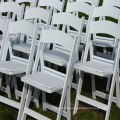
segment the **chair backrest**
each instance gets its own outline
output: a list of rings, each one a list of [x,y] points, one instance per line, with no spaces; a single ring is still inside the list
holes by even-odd
[[[0,61],[1,61],[3,56],[2,55],[4,54],[5,44],[4,46],[6,37],[6,33],[8,26],[8,20],[6,20],[2,18],[0,18],[0,30],[2,33],[1,37],[2,37],[1,43],[0,48],[1,46],[0,51]]]
[[[9,13],[7,15],[7,19],[12,19],[14,21],[15,20],[15,16],[17,16],[17,20],[21,20],[23,16],[23,6],[20,6],[18,3],[14,2],[4,2],[0,4],[0,12],[3,13],[7,13],[5,12]],[[11,15],[10,12],[11,13],[13,13],[12,17]]]
[[[104,0],[103,3],[103,5],[108,6],[120,7],[120,1],[118,0]]]
[[[27,21],[18,21],[14,22],[10,22],[8,27],[6,41],[5,45],[8,46],[9,51],[10,55],[10,60],[18,62],[24,64],[28,64],[29,58],[34,55],[35,44],[36,42],[38,30],[39,25],[38,24],[34,25],[31,23]],[[29,57],[27,58],[28,57],[24,58],[20,58],[22,57],[19,55],[15,55],[13,51],[14,51],[10,42],[10,36],[13,34],[24,34],[30,37],[31,37],[32,41],[30,50],[30,54],[25,55]],[[6,58],[6,55],[5,55],[3,60],[7,59]],[[7,54],[7,48],[5,53]]]
[[[34,63],[38,65],[40,59],[41,65],[41,71],[44,72],[45,72],[56,77],[60,78],[64,80],[66,80],[66,78],[69,73],[69,71],[72,69],[70,69],[73,62],[74,57],[76,49],[77,41],[78,43],[77,38],[74,38],[74,39],[68,34],[62,31],[58,30],[43,30],[42,33],[38,49],[36,56],[37,56],[35,61],[36,62]],[[69,51],[70,51],[70,57],[68,61],[67,72],[65,73],[60,72],[52,69],[53,68],[47,68],[49,67],[45,66],[44,62],[44,58],[43,55],[45,51],[44,47],[46,43],[47,44],[51,44],[49,43],[53,44],[57,44],[63,47]],[[34,72],[38,71],[37,70],[37,66],[36,69],[34,66]],[[36,61],[37,59],[37,63]]]
[[[47,11],[49,8],[53,8],[55,13],[56,12],[58,12],[56,11],[62,12],[64,8],[65,0],[59,1],[61,0],[53,0],[55,1],[51,0],[40,0],[38,4],[38,6],[42,7],[46,7]]]

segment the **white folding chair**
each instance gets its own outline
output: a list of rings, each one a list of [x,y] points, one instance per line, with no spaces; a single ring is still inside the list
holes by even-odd
[[[42,30],[44,29],[48,29],[48,28],[50,25],[52,11],[51,9],[48,11],[44,9],[39,7],[34,7],[36,8],[28,8],[25,13],[25,20],[30,20],[30,22],[34,24],[39,23],[39,33],[38,33],[40,37],[40,35]],[[13,44],[13,48],[14,50],[18,50],[25,53],[29,53],[30,51],[31,42],[31,38],[27,36],[26,39],[27,40],[24,40],[24,36],[21,36],[21,38],[18,44]],[[36,42],[36,46],[37,45],[39,41],[37,38]],[[44,27],[43,25],[44,22]]]
[[[107,1],[109,0],[104,0],[103,2],[103,6],[107,6],[116,7],[119,9],[120,5],[120,1],[119,0],[115,0],[114,1],[112,0],[111,0]],[[106,91],[109,91],[110,83],[110,78],[107,83]],[[105,48],[104,52],[106,53],[107,52]]]
[[[15,22],[10,22],[8,28],[6,35],[5,43],[4,45],[3,56],[0,65],[0,74],[5,74],[6,84],[6,86],[0,86],[0,90],[4,92],[5,93],[7,93],[8,97],[8,98],[7,98],[3,96],[0,96],[0,102],[4,103],[5,104],[9,105],[15,108],[19,109],[20,107],[19,103],[14,101],[15,100],[9,99],[10,97],[11,99],[10,82],[9,80],[11,79],[14,85],[15,89],[16,100],[17,98],[18,100],[18,94],[22,94],[18,91],[17,84],[15,78],[16,75],[18,74],[25,73],[27,69],[28,61],[29,63],[31,58],[33,62],[33,58],[35,46],[36,37],[37,39],[38,24],[34,25],[29,22],[25,21],[17,21]],[[20,34],[18,33],[25,34],[29,35],[32,39],[31,51],[28,58],[24,59],[19,56],[14,55],[13,48],[12,50],[10,39],[10,35],[15,34]],[[9,48],[10,60],[7,61],[6,58],[8,50]],[[2,83],[2,79],[3,80],[1,76],[0,75]],[[32,65],[30,66],[29,64],[29,67],[32,67]]]
[[[77,63],[74,68],[80,70],[79,78],[79,82],[77,91],[75,103],[74,108],[74,114],[76,114],[78,109],[79,101],[81,101],[88,104],[96,107],[106,112],[105,120],[108,120],[109,118],[109,117],[111,106],[113,99],[113,94],[115,86],[115,82],[119,81],[118,80],[119,74],[119,64],[120,44],[119,40],[120,36],[120,26],[117,24],[109,21],[103,20],[105,21],[96,21],[92,20],[90,26],[89,33],[87,37],[87,44],[85,50],[84,58],[82,63]],[[95,55],[94,52],[94,46],[100,46],[104,45],[101,43],[104,42],[104,38],[103,41],[100,43],[99,41],[97,45],[97,41],[96,39],[94,43],[94,36],[92,41],[91,39],[91,35],[97,34],[101,34],[100,33],[104,34],[108,34],[114,37],[115,38],[114,41],[115,44],[111,44],[110,46],[109,42],[105,44],[112,48],[116,48],[116,52],[114,52],[114,56],[115,56],[113,60],[100,57]],[[92,93],[104,95],[103,96],[108,99],[108,103],[107,105],[105,104],[89,98],[82,95],[81,94],[82,85],[83,81],[84,72],[92,74]],[[102,77],[112,76],[111,85],[109,95],[100,91],[96,90],[95,85],[95,79],[94,75],[96,75]],[[96,11],[100,9],[95,8],[93,11],[92,19],[98,16],[99,16],[98,12]],[[90,59],[89,61],[87,60],[88,54],[88,50],[90,53]],[[118,99],[114,98],[118,104],[119,104]],[[102,10],[104,11],[103,8]]]
[[[26,115],[30,115],[32,117],[36,119],[44,119],[48,120],[50,119],[34,111],[29,108],[29,104],[30,104],[29,99],[32,93],[32,87],[35,87],[43,91],[43,104],[50,107],[51,105],[51,110],[57,113],[57,120],[61,120],[60,119],[62,115],[66,117],[69,120],[70,120],[71,116],[70,114],[70,110],[71,109],[67,109],[67,111],[63,111],[64,102],[66,97],[67,97],[67,107],[69,108],[70,106],[70,90],[71,74],[73,74],[73,69],[74,57],[76,53],[77,37],[73,39],[73,38],[66,33],[62,31],[56,30],[43,30],[40,42],[38,49],[34,66],[33,74],[25,76],[22,80],[25,84],[24,85],[24,89],[22,97],[21,106],[21,108],[19,112],[18,119],[16,120],[24,120],[26,119]],[[47,43],[58,44],[62,46],[69,51],[69,59],[67,63],[68,65],[67,71],[66,73],[62,73],[58,71],[52,69],[44,65],[44,53],[46,50],[44,49]],[[46,102],[46,93],[53,93],[58,91],[62,89],[62,93],[59,107],[57,107]],[[41,65],[41,71],[37,71],[37,67],[39,62],[40,59]],[[26,91],[29,84],[29,87],[27,95],[26,96]],[[30,74],[30,73],[31,72],[27,73]],[[26,103],[25,101],[26,98]],[[24,105],[25,102],[25,107]],[[49,61],[48,59],[47,61]]]

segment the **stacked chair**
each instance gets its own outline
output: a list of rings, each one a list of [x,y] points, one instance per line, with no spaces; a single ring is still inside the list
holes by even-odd
[[[103,5],[99,6],[100,0],[67,0],[69,1],[61,0],[15,0],[17,1],[9,0],[6,2],[2,0],[0,4],[0,28],[1,32],[0,37],[0,89],[5,95],[0,95],[0,102],[12,107],[18,109],[18,113],[17,120],[26,120],[28,115],[38,120],[50,120],[50,118],[44,116],[40,113],[36,112],[30,108],[30,103],[33,102],[37,108],[40,108],[39,101],[41,98],[43,111],[49,110],[57,114],[56,120],[60,120],[63,116],[66,120],[71,120],[71,90],[73,87],[76,91],[76,97],[73,112],[73,116],[77,113],[80,101],[100,109],[106,112],[105,116],[105,120],[109,120],[110,113],[112,102],[114,102],[120,109],[120,87],[119,72],[120,64],[119,66],[120,52],[120,0],[103,0]],[[84,77],[87,73],[91,75],[92,98],[82,95],[82,90]],[[107,78],[106,91],[105,93],[97,90],[96,85],[97,81],[96,76]],[[59,105],[53,105],[47,101],[48,94],[52,94],[55,93],[60,95]],[[108,103],[104,104],[96,99],[97,96],[108,101]],[[77,80],[73,83],[74,74]],[[13,91],[15,95],[15,99],[12,99]],[[99,46],[103,51],[98,50]],[[21,90],[17,89],[20,85]],[[116,95],[114,97],[114,90],[115,90]],[[20,84],[23,83],[23,86]]]

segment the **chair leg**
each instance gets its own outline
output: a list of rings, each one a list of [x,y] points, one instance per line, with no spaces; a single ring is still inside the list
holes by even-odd
[[[6,81],[6,90],[8,95],[8,99],[9,97],[11,100],[11,95],[10,88],[9,79],[8,75],[5,75]]]
[[[18,90],[17,81],[16,80],[16,76],[15,75],[11,76],[13,77],[13,80],[15,92],[15,96],[17,100],[19,99]]]
[[[110,89],[110,93],[108,101],[108,107],[106,113],[105,120],[109,120],[109,118],[111,107],[113,94],[115,86],[116,78],[116,76],[118,73],[114,75],[113,76],[113,77]]]
[[[95,99],[96,99],[95,90],[96,92],[95,85],[95,76],[93,75],[91,75],[92,87],[92,98]]]
[[[116,95],[117,101],[117,105],[120,109],[120,85],[119,78],[120,80],[119,75],[118,73],[116,80]]]
[[[34,95],[33,93],[34,101],[35,103],[37,108],[41,107],[39,105],[39,90],[36,88],[34,88]]]
[[[20,108],[18,114],[17,120],[21,120],[21,119],[23,115],[24,106],[26,98],[27,92],[28,84],[24,83],[22,95],[21,99]]]
[[[111,76],[108,76],[108,79],[106,88],[106,92],[108,92],[110,87],[111,80]]]
[[[31,86],[30,85],[28,91],[25,104],[25,108],[28,108],[31,100],[32,91],[33,87]],[[27,115],[24,113],[24,112],[23,110],[23,115],[21,120],[26,120]]]
[[[2,78],[3,74],[1,72],[0,75],[0,88],[2,83]]]
[[[78,86],[77,94],[78,96],[81,92],[83,80],[84,73],[82,72],[80,72],[80,76]],[[79,101],[76,95],[76,98],[74,108],[73,114],[76,114],[78,109]]]
[[[46,111],[46,108],[44,104],[46,103],[46,94],[43,90],[42,92],[42,99],[43,107],[43,111]]]
[[[67,114],[67,120],[71,120],[71,95],[70,97],[71,92],[71,88],[69,87],[68,86],[67,93],[67,112],[68,116]]]

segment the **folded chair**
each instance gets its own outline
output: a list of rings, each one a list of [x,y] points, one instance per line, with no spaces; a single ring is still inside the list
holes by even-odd
[[[29,63],[31,58],[33,62],[34,48],[35,50],[35,43],[37,36],[38,28],[38,24],[34,25],[32,23],[25,21],[17,21],[15,22],[10,22],[8,28],[6,35],[5,43],[4,45],[3,56],[0,65],[0,72],[1,74],[5,74],[6,84],[6,86],[2,86],[1,84],[1,91],[2,91],[8,95],[8,98],[5,97],[4,96],[0,96],[0,102],[4,103],[5,104],[9,105],[15,108],[19,109],[20,105],[20,103],[13,101],[15,100],[9,99],[10,97],[11,98],[10,84],[9,80],[11,79],[14,85],[15,89],[15,94],[17,98],[15,99],[18,99],[19,90],[18,92],[17,89],[15,77],[18,74],[25,73],[27,69],[28,61]],[[18,33],[25,34],[29,35],[32,39],[31,51],[28,57],[29,58],[21,58],[21,56],[15,55],[11,46],[10,37],[10,35],[15,34],[20,34]],[[9,48],[10,60],[7,61],[6,58],[8,50]],[[1,83],[3,80],[1,76],[1,78]],[[29,67],[31,67],[30,64]]]
[[[46,106],[51,106],[51,109],[52,111],[57,113],[57,120],[60,120],[62,114],[64,116],[69,120],[70,120],[71,116],[70,113],[70,109],[67,109],[67,111],[63,111],[63,107],[65,99],[66,96],[67,98],[67,107],[70,107],[70,89],[71,75],[73,72],[73,66],[75,53],[76,53],[77,37],[73,39],[73,38],[66,33],[62,31],[56,30],[43,30],[37,53],[33,73],[22,78],[22,80],[25,84],[24,83],[24,88],[22,96],[21,104],[21,108],[19,112],[18,119],[16,120],[24,120],[26,119],[26,115],[28,115],[36,119],[44,119],[48,120],[50,119],[34,111],[29,108],[30,100],[31,99],[29,99],[32,93],[32,88],[35,87],[43,91],[43,104],[46,104]],[[68,64],[67,71],[66,73],[62,73],[58,71],[52,69],[44,65],[44,57],[45,47],[47,43],[58,44],[62,46],[69,51],[69,59],[67,63]],[[58,91],[62,89],[62,93],[59,107],[57,107],[53,105],[47,103],[45,99],[45,93],[53,93]],[[41,65],[41,71],[37,71],[37,67],[39,62],[40,59]],[[26,91],[29,84],[29,87],[27,95],[26,96]],[[25,107],[24,105],[25,102]],[[47,61],[49,61],[48,59]],[[26,102],[25,100],[26,98]]]
[[[79,101],[81,101],[85,103],[96,107],[106,112],[105,120],[108,120],[109,118],[109,117],[111,106],[113,99],[113,94],[115,86],[115,84],[118,80],[119,74],[119,64],[120,44],[119,40],[120,36],[120,26],[117,24],[109,21],[103,20],[105,21],[96,21],[92,20],[90,26],[89,33],[87,37],[87,44],[85,50],[84,59],[83,57],[83,62],[81,63],[78,62],[75,66],[75,70],[76,69],[80,70],[79,78],[79,82],[77,91],[73,114],[76,114],[78,109]],[[109,47],[117,49],[116,50],[116,52],[114,52],[114,56],[113,60],[104,58],[99,56],[95,55],[94,50],[94,46],[101,46],[103,45],[102,42],[104,42],[104,38],[103,41],[100,43],[98,40],[98,44],[96,39],[95,41],[93,36],[93,40],[89,40],[91,39],[91,35],[97,34],[101,34],[99,33],[110,35],[115,38],[114,41],[115,44],[110,45],[109,43],[107,44],[106,42],[106,45],[109,45]],[[108,102],[109,103],[105,104],[102,103],[87,97],[81,95],[82,86],[84,73],[87,73],[92,74],[92,92],[98,94],[98,93],[104,95],[104,97],[108,97]],[[94,75],[102,77],[112,76],[111,85],[109,95],[95,89],[95,79]],[[97,8],[93,10],[93,13],[92,18],[95,18],[97,15],[98,17]],[[90,60],[87,60],[88,55],[88,51],[90,54]],[[105,10],[103,9],[102,9],[103,11]]]

